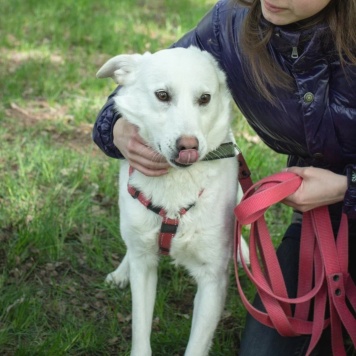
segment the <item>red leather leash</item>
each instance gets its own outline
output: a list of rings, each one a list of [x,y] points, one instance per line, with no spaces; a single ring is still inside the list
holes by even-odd
[[[263,179],[246,190],[243,199],[235,208],[236,222],[234,251],[235,271],[238,291],[245,306],[252,316],[260,322],[276,329],[282,336],[296,336],[304,334],[311,334],[311,340],[307,353],[309,355],[319,340],[324,328],[330,324],[331,328],[333,355],[338,356],[346,355],[343,343],[342,326],[346,329],[352,341],[356,346],[356,321],[355,317],[356,307],[356,287],[348,273],[348,226],[346,217],[343,213],[337,238],[335,240],[327,207],[321,207],[303,214],[302,231],[300,250],[298,292],[296,298],[289,298],[273,244],[264,217],[265,211],[271,206],[279,202],[297,190],[302,181],[301,177],[289,172],[283,172]],[[267,312],[258,310],[252,306],[246,297],[241,286],[236,255],[239,254],[243,267],[248,277],[256,287]],[[245,262],[241,250],[241,232],[242,226],[251,224],[250,235],[250,269]],[[310,305],[313,300],[313,321],[308,320]],[[328,306],[330,318],[324,315]],[[293,314],[291,307],[292,304],[296,306]]]

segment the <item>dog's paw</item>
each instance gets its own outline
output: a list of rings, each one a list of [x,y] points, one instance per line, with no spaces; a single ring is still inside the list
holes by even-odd
[[[105,280],[106,285],[116,286],[120,288],[124,288],[128,285],[130,273],[129,272],[129,264],[127,256],[125,256],[121,263],[119,265],[116,270],[108,274]]]
[[[122,289],[126,287],[127,286],[129,282],[129,278],[124,276],[122,276],[118,273],[115,273],[118,271],[114,271],[114,272],[108,274],[105,280],[105,283],[110,286],[114,287],[118,287]]]

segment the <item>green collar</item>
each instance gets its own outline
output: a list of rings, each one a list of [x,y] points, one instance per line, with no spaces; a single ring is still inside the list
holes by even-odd
[[[235,151],[236,145],[232,142],[228,142],[222,144],[216,149],[208,153],[202,161],[206,161],[220,159],[234,157],[237,155],[236,150]]]

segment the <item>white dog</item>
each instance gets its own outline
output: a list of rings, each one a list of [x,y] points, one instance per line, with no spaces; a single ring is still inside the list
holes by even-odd
[[[191,333],[185,355],[194,356],[208,355],[213,335],[223,310],[228,282],[228,266],[232,251],[234,220],[233,208],[236,204],[238,171],[236,153],[230,131],[230,96],[223,73],[211,55],[192,47],[162,50],[153,54],[119,55],[109,60],[97,73],[98,78],[111,77],[122,86],[115,98],[116,107],[125,119],[137,126],[142,137],[151,147],[165,157],[172,167],[166,175],[152,178],[130,168],[127,161],[121,162],[119,201],[121,220],[121,234],[127,246],[127,253],[118,268],[107,276],[107,281],[123,287],[130,281],[132,293],[132,356],[151,356],[150,337],[156,291],[159,251],[169,254],[176,264],[184,265],[199,285],[195,297]]]

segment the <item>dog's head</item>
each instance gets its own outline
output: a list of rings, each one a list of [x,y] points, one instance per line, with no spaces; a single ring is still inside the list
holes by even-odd
[[[227,87],[225,76],[211,55],[194,47],[161,50],[153,54],[149,53],[117,56],[106,62],[96,75],[100,78],[112,77],[114,81],[122,86],[115,98],[117,109],[126,119],[137,126],[140,134],[153,149],[165,156],[172,166],[179,167],[185,167],[204,158],[211,151],[217,148],[227,138],[230,122],[230,94]]]

